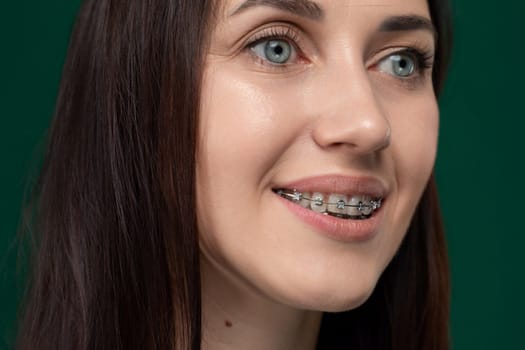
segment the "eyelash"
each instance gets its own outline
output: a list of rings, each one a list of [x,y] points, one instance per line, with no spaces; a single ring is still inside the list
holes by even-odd
[[[269,69],[279,71],[289,69],[290,64],[286,63],[282,64],[278,64],[272,63],[251,52],[254,47],[262,42],[272,40],[286,40],[295,51],[299,58],[304,57],[301,48],[301,36],[293,26],[289,25],[283,25],[266,28],[252,36],[245,45],[244,49],[250,52],[251,56],[256,59],[258,63]],[[424,48],[425,45],[414,42],[412,46],[402,47],[390,53],[379,60],[373,65],[376,66],[389,57],[395,55],[406,55],[412,58],[416,65],[414,74],[406,78],[392,76],[404,84],[411,86],[415,85],[423,79],[426,71],[433,67],[433,53],[431,49]],[[394,49],[397,47],[388,47],[385,49]]]
[[[432,49],[423,49],[424,45],[413,43],[412,46],[405,47],[395,50],[397,47],[391,47],[396,51],[390,52],[373,65],[377,66],[382,62],[389,57],[397,55],[409,56],[415,61],[415,73],[409,77],[405,77],[390,75],[400,83],[404,85],[409,89],[414,89],[425,80],[426,72],[433,68],[433,63],[434,55]]]
[[[299,57],[302,57],[301,42],[301,38],[297,31],[291,25],[284,25],[282,26],[266,28],[259,32],[249,39],[245,47],[256,60],[259,63],[272,70],[281,70],[288,69],[290,64],[285,63],[283,64],[275,64],[267,61],[253,53],[252,50],[256,45],[262,42],[272,40],[283,40],[287,41]]]
[[[417,65],[418,69],[423,70],[423,71],[429,69],[433,67],[433,58],[434,56],[431,50],[425,49],[427,50],[419,49],[414,47],[411,47],[398,51],[392,54],[407,53],[415,58]]]
[[[247,46],[251,46],[263,40],[274,39],[274,38],[281,39],[287,39],[292,41],[295,43],[300,43],[300,37],[296,30],[292,26],[288,25],[289,26],[282,26],[266,28],[261,31],[257,33],[251,38],[249,40]]]

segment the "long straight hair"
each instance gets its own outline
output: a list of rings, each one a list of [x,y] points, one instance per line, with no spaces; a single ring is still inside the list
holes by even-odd
[[[18,350],[49,349],[200,349],[201,317],[199,254],[195,198],[195,155],[202,75],[208,36],[214,21],[215,5],[213,0],[86,0],[82,7],[71,39],[43,168],[34,192],[34,219],[29,239],[34,242],[29,283],[20,324],[17,345]],[[318,346],[330,348],[329,339],[341,340],[342,348],[363,349],[448,349],[448,271],[445,245],[433,177],[422,198],[400,250],[381,278],[371,298],[358,309],[335,315],[325,315]],[[429,1],[432,17],[438,31],[438,48],[433,75],[435,90],[440,90],[449,50],[449,10],[442,1]]]
[[[47,153],[36,193],[36,243],[31,284],[17,345],[19,349],[198,349],[200,344],[200,305],[199,260],[195,214],[194,177],[195,133],[198,113],[202,62],[205,56],[206,18],[210,17],[211,1],[109,0],[85,0],[77,20],[64,70]]]

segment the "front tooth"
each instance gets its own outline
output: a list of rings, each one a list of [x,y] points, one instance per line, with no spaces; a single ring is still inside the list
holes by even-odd
[[[327,210],[332,213],[341,214],[346,214],[347,210],[345,206],[348,200],[347,197],[348,196],[336,194],[330,194],[328,199]]]
[[[323,194],[318,192],[314,192],[312,195],[310,205],[312,210],[321,213],[325,212],[327,208],[327,205],[324,199],[324,195]]]
[[[358,206],[361,201],[361,198],[356,196],[352,196],[347,204],[351,206],[347,206],[347,211],[346,213],[351,216],[359,216],[363,214],[359,211],[359,210]]]

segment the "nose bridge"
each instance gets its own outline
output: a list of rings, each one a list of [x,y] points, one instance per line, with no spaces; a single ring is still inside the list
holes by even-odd
[[[318,85],[318,96],[322,99],[315,104],[322,107],[318,110],[318,118],[313,134],[316,143],[323,147],[345,144],[349,145],[354,151],[363,153],[372,152],[387,147],[390,141],[390,123],[370,80],[369,74],[364,64],[360,61],[342,58],[339,62],[333,64],[331,68],[325,70],[324,75]]]

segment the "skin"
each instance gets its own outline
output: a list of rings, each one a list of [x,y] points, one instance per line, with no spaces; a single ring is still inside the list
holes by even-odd
[[[204,75],[197,158],[197,198],[202,267],[203,349],[314,349],[323,311],[344,311],[360,306],[370,296],[380,276],[400,245],[434,165],[438,131],[438,111],[431,80],[431,70],[423,67],[408,80],[394,75],[380,63],[395,52],[408,47],[434,52],[434,37],[429,30],[414,30],[383,33],[378,30],[379,24],[389,16],[414,15],[430,18],[426,0],[352,0],[340,1],[316,0],[325,13],[321,20],[306,18],[261,4],[231,16],[243,1],[233,0],[224,2],[211,38]],[[351,176],[372,176],[385,184],[389,194],[382,209],[384,215],[373,238],[362,242],[340,242],[320,233],[287,210],[271,189],[279,184],[307,177],[326,174],[339,174]],[[249,40],[266,28],[283,28],[283,22],[291,24],[297,33],[297,56],[278,68],[255,54],[247,44]]]

